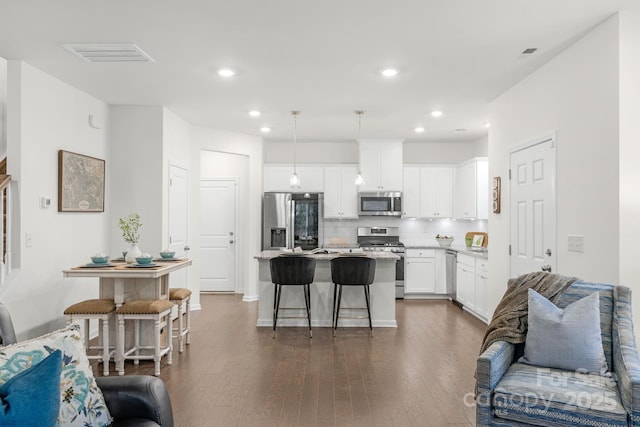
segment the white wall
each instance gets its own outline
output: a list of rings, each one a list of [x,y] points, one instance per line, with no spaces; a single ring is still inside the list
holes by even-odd
[[[257,301],[257,261],[253,258],[261,249],[261,219],[263,146],[261,138],[254,136],[193,126],[191,131],[192,139],[192,176],[198,178],[191,180],[191,206],[200,206],[200,184],[199,179],[202,175],[200,168],[200,157],[203,151],[216,152],[246,156],[248,160],[248,190],[246,196],[248,211],[248,220],[243,226],[246,236],[246,240],[238,250],[238,269],[245,272],[244,295],[244,301]],[[199,209],[192,209],[190,223],[195,226],[190,230],[191,242],[197,242],[199,237],[200,229],[198,225],[199,217]],[[200,263],[199,257],[195,253],[192,258],[194,274],[199,277]]]
[[[296,162],[309,164],[342,163],[358,163],[358,146],[355,140],[354,141],[334,142],[296,142]],[[269,141],[264,143],[264,163],[293,163],[293,141]]]
[[[5,157],[7,148],[6,143],[6,108],[7,86],[7,62],[4,58],[0,58],[0,159]]]
[[[251,247],[252,241],[243,224],[248,224],[251,220],[251,201],[249,197],[249,157],[245,155],[233,154],[203,150],[200,159],[200,179],[227,179],[231,178],[237,181],[237,221],[235,233],[236,249]],[[236,272],[237,292],[245,292],[246,284],[248,280],[248,270],[236,264]]]
[[[487,157],[487,150],[488,140],[486,137],[477,141],[460,143],[456,142],[420,142],[404,141],[403,146],[403,157],[406,164],[457,164],[475,157]],[[358,143],[354,140],[339,142],[298,142],[296,148],[296,162],[302,164],[328,164],[337,163],[358,164]],[[278,141],[269,141],[265,143],[264,155],[265,163],[293,163],[293,145],[291,141],[286,142]]]
[[[13,237],[18,243],[20,253],[15,254],[19,262],[19,271],[0,292],[0,297],[10,310],[19,340],[39,335],[64,325],[63,310],[69,305],[83,299],[98,297],[98,279],[66,279],[62,277],[62,270],[90,261],[89,257],[95,252],[108,252],[107,222],[110,208],[109,198],[105,197],[105,213],[57,213],[57,191],[58,179],[57,156],[60,149],[105,159],[107,167],[106,196],[110,193],[109,183],[110,173],[107,128],[93,129],[88,124],[88,117],[91,113],[103,123],[109,122],[109,111],[106,104],[20,61],[8,61],[7,142],[9,172],[16,181],[12,187],[14,194],[19,200],[19,210],[14,225],[16,229]],[[42,194],[52,197],[52,208],[40,209],[39,198]],[[32,234],[32,247],[25,247],[23,238],[26,232]]]
[[[488,157],[488,135],[472,143],[472,147],[473,157]]]
[[[473,143],[449,142],[415,142],[405,141],[403,144],[403,158],[405,164],[458,164],[474,157]]]
[[[640,170],[638,164],[640,157],[640,128],[638,124],[640,105],[640,12],[620,12],[620,147],[619,152],[620,174],[620,226],[619,230],[620,248],[620,282],[634,290],[634,319],[640,319],[640,264],[638,263],[637,250],[640,239]],[[636,325],[636,342],[640,337],[640,325]]]
[[[142,224],[139,246],[142,252],[156,253],[163,249],[163,209],[162,198],[165,182],[163,173],[165,168],[163,153],[163,121],[164,109],[160,107],[136,106],[111,106],[111,134],[110,151],[111,163],[109,169],[113,171],[111,182],[112,193],[110,199],[111,208],[109,222],[110,252],[114,257],[130,247],[123,239],[117,225],[119,218],[134,212],[140,213]]]
[[[509,274],[509,258],[507,252],[509,241],[509,190],[508,186],[509,150],[513,145],[526,142],[553,131],[557,132],[557,238],[556,247],[558,272],[579,277],[588,280],[618,283],[619,238],[618,145],[618,18],[613,17],[596,28],[559,55],[496,99],[490,104],[489,115],[491,126],[489,134],[489,176],[503,176],[502,214],[490,214],[489,227],[491,240],[489,308],[491,312],[504,292]],[[569,234],[584,235],[585,253],[567,252],[567,238]]]

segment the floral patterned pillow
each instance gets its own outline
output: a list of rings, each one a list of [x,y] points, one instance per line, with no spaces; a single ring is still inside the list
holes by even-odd
[[[62,369],[60,379],[60,394],[61,404],[58,419],[60,426],[93,426],[100,427],[109,425],[112,421],[103,396],[95,381],[84,347],[78,325],[73,325],[68,328],[53,332],[37,338],[0,348],[0,385],[19,373],[42,361],[50,354],[59,349],[63,352],[62,361]]]

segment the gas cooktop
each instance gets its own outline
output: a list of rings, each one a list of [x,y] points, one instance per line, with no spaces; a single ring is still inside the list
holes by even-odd
[[[404,245],[399,240],[399,231],[397,227],[358,227],[357,234],[357,240],[360,247],[365,251],[381,251],[404,252]]]

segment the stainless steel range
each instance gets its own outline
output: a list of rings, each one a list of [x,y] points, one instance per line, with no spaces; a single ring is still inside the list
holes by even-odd
[[[404,263],[405,249],[403,244],[399,240],[399,227],[357,227],[357,241],[360,247],[365,251],[388,251],[394,253],[400,257],[396,264],[396,299],[400,299],[404,298]]]

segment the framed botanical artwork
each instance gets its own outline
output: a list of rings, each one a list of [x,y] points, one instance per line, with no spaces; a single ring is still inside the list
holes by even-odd
[[[104,212],[105,176],[105,161],[100,159],[59,149],[58,156],[58,212]]]

